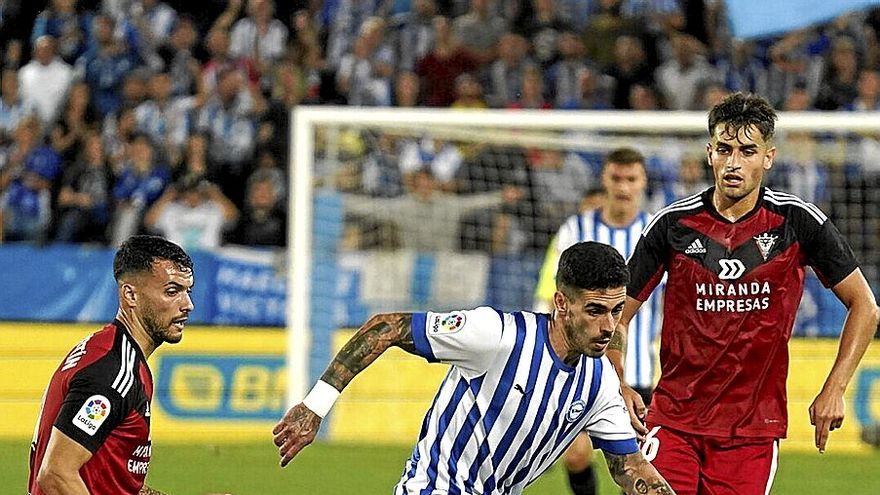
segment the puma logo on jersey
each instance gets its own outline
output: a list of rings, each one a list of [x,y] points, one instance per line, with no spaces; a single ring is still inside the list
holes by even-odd
[[[707,251],[699,238],[697,238],[685,249],[685,254],[691,255],[696,254],[705,254]]]

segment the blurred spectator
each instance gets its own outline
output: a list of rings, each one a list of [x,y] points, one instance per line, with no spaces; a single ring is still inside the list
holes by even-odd
[[[266,148],[286,163],[289,150],[290,115],[294,107],[300,103],[305,96],[307,83],[301,67],[286,61],[276,65],[274,73],[271,97],[267,103],[267,111],[263,114],[259,124],[257,139],[258,146]]]
[[[426,56],[431,50],[434,44],[435,31],[433,21],[436,11],[436,6],[434,0],[412,0],[410,10],[394,16],[389,27],[394,34],[394,45],[397,51],[398,69],[404,71],[410,71],[414,70],[416,62]]]
[[[553,106],[545,99],[542,73],[539,67],[535,65],[530,65],[523,68],[522,73],[522,86],[519,98],[507,106],[516,109],[549,109]]]
[[[562,47],[562,37],[566,32],[574,36],[574,27],[561,17],[556,9],[554,0],[530,0],[534,6],[534,14],[528,17],[522,28],[521,34],[528,40],[531,47],[531,54],[533,59],[546,69],[556,62],[560,55],[565,56],[561,51]]]
[[[647,63],[643,44],[641,40],[635,36],[623,35],[615,39],[613,63],[606,72],[614,81],[614,88],[611,102],[615,109],[630,109],[630,95],[634,85],[640,85],[650,87],[654,85],[654,74],[652,69]]]
[[[35,114],[36,110],[32,105],[27,103],[21,98],[18,88],[18,75],[14,70],[6,69],[0,73],[0,146],[3,146],[11,140],[15,130],[23,118]]]
[[[172,78],[169,73],[161,72],[153,75],[149,82],[149,94],[150,98],[135,109],[135,115],[138,131],[145,133],[150,137],[160,156],[162,162],[174,166],[180,162],[182,149],[186,142],[191,127],[190,115],[195,103],[194,99],[190,97],[180,97],[172,98]]]
[[[177,12],[167,4],[159,0],[130,0],[126,19],[134,28],[138,35],[138,40],[142,53],[155,53],[159,48],[167,43],[177,20]],[[125,18],[117,18],[117,23]]]
[[[45,35],[37,39],[34,44],[34,58],[19,70],[19,91],[25,104],[36,108],[43,126],[48,126],[54,121],[66,97],[73,78],[73,70],[69,65],[56,56],[56,44],[53,36]]]
[[[399,107],[417,107],[420,103],[420,84],[418,76],[412,72],[405,71],[399,73],[395,81],[394,100],[394,106]]]
[[[459,40],[466,49],[470,51],[479,63],[488,63],[496,57],[498,43],[507,29],[503,19],[495,16],[490,12],[490,0],[470,0],[470,8],[467,13],[454,19],[452,26],[455,39]]]
[[[362,106],[386,106],[391,104],[391,78],[394,68],[394,51],[384,41],[385,22],[377,17],[370,17],[362,25],[359,35],[354,43],[353,51],[342,56],[336,76],[338,91],[345,96],[349,105]]]
[[[456,81],[462,74],[476,70],[478,66],[477,60],[461,47],[458,39],[453,36],[448,18],[440,16],[434,18],[435,42],[433,50],[426,56],[417,62],[414,72],[420,77],[424,94],[424,105],[431,107],[448,107],[454,102],[456,97],[455,93]]]
[[[399,140],[387,135],[382,134],[376,137],[376,143],[364,159],[361,165],[360,180],[361,191],[366,194],[378,197],[396,197],[403,194],[403,173],[399,164],[398,153],[401,146]]]
[[[584,56],[583,44],[577,34],[571,30],[558,34],[558,60],[550,66],[546,74],[548,88],[553,96],[556,106],[561,107],[580,98],[581,94],[580,80],[580,74],[588,69]]]
[[[394,198],[373,198],[354,195],[344,195],[343,204],[347,213],[354,214],[395,225],[399,233],[398,243],[402,248],[430,252],[439,251],[443,252],[456,251],[458,246],[459,227],[463,216],[472,212],[499,207],[506,202],[515,202],[522,196],[522,190],[509,187],[501,191],[467,195],[459,195],[442,192],[441,188],[427,168],[414,172],[408,194]],[[399,212],[408,212],[404,216]]]
[[[815,34],[810,30],[798,30],[787,34],[780,40],[772,45],[769,50],[770,64],[768,71],[767,97],[772,105],[781,106],[797,84],[803,85],[807,92],[812,102],[818,93],[821,80],[823,63],[821,57],[813,53],[811,45],[815,39]]]
[[[523,69],[532,62],[527,58],[528,48],[527,41],[521,36],[507,32],[498,42],[498,57],[488,68],[487,100],[491,106],[499,108],[505,107],[513,103],[522,94],[523,76]]]
[[[8,68],[13,69],[17,68],[20,60],[22,45],[22,40],[27,38],[28,30],[31,25],[23,21],[21,10],[21,0],[0,0],[0,53],[4,58],[0,65],[0,69],[4,69]]]
[[[619,37],[624,35],[636,37],[645,50],[641,38],[644,29],[636,20],[623,17],[620,11],[620,0],[598,0],[597,11],[590,16],[589,24],[583,32],[583,39],[588,59],[604,68],[610,67],[615,61],[616,44]],[[647,59],[643,54],[643,61]]]
[[[701,83],[716,77],[714,68],[704,58],[705,48],[697,39],[689,35],[679,34],[672,38],[673,58],[666,60],[656,71],[657,86],[670,110],[695,110],[702,107],[702,102],[698,100],[698,89]]]
[[[158,55],[162,61],[162,70],[170,73],[172,80],[172,96],[183,96],[190,95],[195,91],[201,70],[200,62],[193,56],[198,37],[193,21],[189,16],[179,16],[176,21],[167,43],[158,49]]]
[[[577,75],[577,88],[578,92],[574,97],[558,103],[558,107],[562,109],[605,110],[611,108],[611,90],[614,85],[613,79],[608,75],[599,73],[589,68],[584,68]]]
[[[568,153],[555,149],[529,150],[526,155],[528,165],[532,196],[534,201],[533,231],[534,235],[533,246],[547,246],[561,223],[569,216],[578,211],[583,192],[589,189],[592,183],[587,165],[576,153]]]
[[[31,44],[41,37],[47,35],[52,36],[56,41],[58,55],[67,63],[72,64],[86,49],[91,19],[90,15],[82,15],[77,12],[77,0],[50,0],[46,10],[42,11],[35,19],[31,36]]]
[[[219,247],[222,242],[224,232],[233,229],[239,216],[238,209],[229,199],[225,197],[218,187],[197,176],[187,176],[168,187],[161,196],[149,209],[144,217],[144,223],[147,228],[176,243],[188,251],[210,250]]]
[[[230,42],[228,30],[221,28],[214,28],[205,36],[205,43],[208,54],[208,59],[202,67],[200,92],[209,93],[216,89],[218,72],[232,68],[239,70],[248,81],[255,83],[259,80],[257,70],[251,60],[232,57],[229,50]]]
[[[880,70],[874,69],[862,69],[859,76],[857,88],[858,92],[857,96],[851,104],[846,107],[851,111],[880,111]]]
[[[135,112],[135,107],[123,107],[120,111],[105,118],[102,130],[102,137],[106,155],[108,156],[111,167],[116,174],[121,170],[122,164],[127,158],[127,148],[136,131],[137,127]]]
[[[631,85],[628,101],[628,107],[633,110],[640,111],[656,111],[664,109],[659,96],[652,86],[639,84]]]
[[[134,58],[126,44],[115,39],[114,34],[115,25],[113,19],[103,14],[94,17],[93,26],[93,35],[95,44],[77,60],[77,71],[92,90],[92,95],[96,109],[102,117],[117,111],[122,104],[121,86],[127,74],[137,65]]]
[[[251,161],[256,143],[256,116],[264,112],[266,104],[256,85],[247,84],[238,70],[232,68],[221,71],[217,76],[217,89],[197,114],[196,129],[209,137],[208,153],[210,168],[209,176],[236,205],[241,204],[244,194],[241,185],[249,172],[247,168]]]
[[[454,178],[463,160],[462,156],[458,148],[452,143],[439,139],[427,136],[417,140],[411,139],[405,140],[401,143],[398,162],[405,184],[409,183],[413,175],[422,170],[428,170],[431,174],[432,184],[444,191],[452,191],[455,187]]]
[[[83,83],[76,83],[71,88],[69,97],[58,119],[50,131],[50,142],[54,150],[63,157],[64,161],[69,163],[75,160],[84,136],[88,130],[95,127],[97,123],[97,116],[92,108],[89,87]]]
[[[58,222],[55,239],[62,242],[104,242],[110,218],[110,171],[108,167],[100,134],[90,130],[84,137],[82,151],[75,164],[67,169],[62,176],[61,187],[58,197]]]
[[[483,109],[488,107],[488,105],[483,97],[483,91],[482,86],[478,79],[472,74],[465,73],[456,78],[454,86],[455,90],[455,100],[451,106],[452,108],[465,109]]]
[[[833,41],[832,47],[827,59],[826,69],[815,101],[815,107],[820,110],[839,110],[847,108],[858,95],[859,63],[854,42],[850,38],[840,37]]]
[[[717,80],[711,79],[705,79],[697,86],[696,107],[697,110],[703,109],[707,111],[722,101],[722,99],[730,93],[723,83]]]
[[[753,42],[742,40],[733,40],[733,45],[729,56],[723,57],[715,63],[719,76],[729,90],[762,95],[767,95],[767,70],[754,54],[755,46]]]
[[[334,2],[325,2],[325,8],[335,4],[335,8],[331,17],[326,48],[326,58],[329,66],[335,68],[339,66],[344,55],[353,52],[356,38],[360,36],[362,26],[368,18],[375,17],[382,19],[386,18],[387,9],[386,2],[379,0],[338,0]]]
[[[8,161],[0,170],[0,214],[5,241],[25,241],[42,243],[48,239],[52,219],[51,204],[51,191],[53,182],[61,172],[61,159],[51,148],[39,144],[40,129],[38,121],[33,118],[24,118],[16,129],[15,138]]]
[[[177,180],[185,176],[207,176],[209,170],[208,159],[208,138],[205,134],[199,133],[194,133],[188,137],[183,160],[182,166],[174,170],[173,180]]]
[[[277,192],[272,175],[257,171],[248,179],[245,204],[237,229],[230,236],[231,242],[251,246],[285,246],[287,242],[287,216],[282,199]]]
[[[234,24],[230,33],[230,53],[232,57],[248,59],[256,65],[261,75],[269,74],[271,65],[282,58],[287,45],[288,31],[282,22],[274,17],[275,11],[275,5],[273,0],[248,0],[247,11],[247,16],[241,19]]]
[[[115,207],[110,232],[111,245],[117,246],[130,236],[140,231],[142,218],[147,208],[161,196],[170,179],[170,174],[165,166],[157,162],[152,145],[148,137],[143,134],[135,134],[127,146],[126,158],[122,165],[112,191]]]
[[[712,185],[712,181],[707,176],[707,171],[710,170],[706,161],[706,156],[702,154],[692,153],[686,153],[681,159],[679,166],[678,180],[671,184],[671,197],[664,198],[663,207],[669,204],[673,201],[687,197],[704,191]]]
[[[782,106],[783,110],[793,112],[813,110],[812,99],[806,87],[805,83],[799,81],[791,90],[787,96]]]

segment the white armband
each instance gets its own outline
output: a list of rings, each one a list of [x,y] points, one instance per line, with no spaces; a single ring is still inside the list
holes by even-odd
[[[317,415],[322,418],[326,416],[341,393],[335,387],[323,381],[319,380],[303,400],[302,403],[309,409]]]

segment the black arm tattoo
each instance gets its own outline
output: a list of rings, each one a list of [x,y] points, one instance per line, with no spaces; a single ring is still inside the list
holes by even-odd
[[[615,330],[608,345],[608,350],[618,350],[625,355],[627,344],[626,339],[622,333],[618,330]]]
[[[157,490],[155,490],[147,486],[145,486],[140,489],[138,495],[165,495],[164,493]]]
[[[320,379],[341,391],[355,376],[369,365],[391,346],[396,346],[409,353],[415,353],[415,345],[413,339],[411,327],[412,315],[408,313],[392,313],[376,315],[370,318],[346,344],[334,358]]]
[[[656,495],[674,495],[674,491],[650,463],[638,452],[626,455],[619,455],[603,452],[611,475],[615,482],[624,489],[626,494],[645,495],[649,494]]]

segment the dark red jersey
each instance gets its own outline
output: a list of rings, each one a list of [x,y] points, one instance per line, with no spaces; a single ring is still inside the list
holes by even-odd
[[[93,456],[80,468],[80,474],[91,495],[136,495],[143,486],[151,453],[150,428],[150,403],[153,391],[152,376],[141,350],[122,323],[115,321],[98,332],[87,337],[73,348],[55,372],[46,390],[31,447],[29,490],[30,495],[39,495],[43,493],[37,485],[36,478],[43,460],[53,426],[90,451]]]
[[[834,286],[858,267],[853,252],[834,224],[815,206],[789,194],[762,188],[756,208],[734,223],[719,215],[712,204],[713,189],[674,203],[659,212],[647,226],[629,262],[632,277],[627,294],[643,302],[667,272],[660,351],[661,376],[653,396],[649,416],[650,422],[699,435],[758,437],[784,437],[787,429],[786,381],[789,363],[788,344],[803,290],[805,267],[809,264],[828,288]]]

